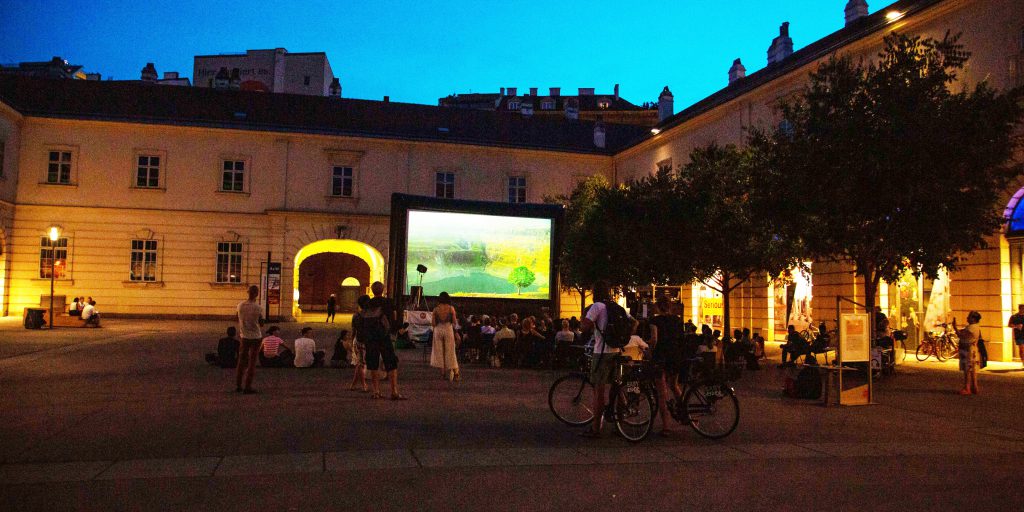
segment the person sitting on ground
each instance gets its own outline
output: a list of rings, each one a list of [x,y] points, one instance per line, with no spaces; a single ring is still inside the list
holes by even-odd
[[[236,327],[232,326],[227,328],[226,332],[227,336],[222,338],[218,341],[217,353],[206,353],[206,361],[211,364],[223,368],[235,368],[237,364],[239,345],[241,341],[237,335],[237,331]]]
[[[342,330],[337,337],[330,362],[330,368],[346,368],[350,366],[348,352],[352,345],[352,338],[349,330]]]
[[[313,332],[312,328],[307,326],[302,329],[300,336],[294,342],[295,351],[294,360],[294,366],[297,368],[302,368],[323,367],[325,354],[324,350],[316,350],[316,343],[311,337]]]
[[[751,342],[753,346],[754,352],[755,357],[759,359],[766,357],[765,344],[765,339],[761,335],[759,330],[755,330],[751,339]]]
[[[810,344],[796,330],[794,325],[788,325],[787,343],[780,346],[782,350],[782,364],[779,365],[780,368],[787,366],[795,366],[796,360],[799,356],[808,354],[810,350]],[[787,353],[790,360],[787,363]]]
[[[82,311],[81,317],[84,322],[84,325],[88,326],[99,327],[100,325],[100,314],[96,308],[96,301],[91,299],[88,302],[84,307]]]
[[[293,365],[294,355],[290,349],[284,345],[283,340],[279,337],[280,329],[278,326],[271,326],[267,331],[267,336],[262,340],[259,352],[259,358],[261,366],[266,367],[289,367]]]

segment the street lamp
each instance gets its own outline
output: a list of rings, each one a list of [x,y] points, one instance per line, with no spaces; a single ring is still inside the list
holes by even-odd
[[[60,228],[57,226],[52,226],[49,230],[49,239],[51,242],[50,250],[51,256],[51,266],[50,270],[51,276],[50,302],[49,313],[49,330],[53,328],[54,287],[55,276],[57,264],[56,255],[56,243],[60,237]]]

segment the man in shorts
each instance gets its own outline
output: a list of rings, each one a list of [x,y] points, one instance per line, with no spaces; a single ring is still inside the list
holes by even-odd
[[[594,418],[589,429],[580,434],[584,437],[596,438],[600,437],[605,405],[605,397],[607,393],[607,385],[611,383],[620,349],[606,346],[603,340],[602,332],[606,330],[608,322],[607,306],[601,301],[611,300],[610,287],[606,282],[598,281],[593,286],[593,302],[582,321],[582,333],[585,340],[592,335],[594,344],[593,359],[591,367],[590,379],[594,386],[593,404]]]
[[[388,323],[388,335],[381,345],[381,357],[391,390],[390,396],[391,400],[406,400],[407,398],[399,392],[398,379],[398,358],[390,338],[392,332],[398,330],[391,327],[401,325],[396,317],[396,311],[390,299],[384,296],[384,284],[376,280],[371,286],[372,295],[371,306],[380,307],[382,315]]]
[[[1009,327],[1013,328],[1013,339],[1018,351],[1018,355],[1021,360],[1023,366],[1024,364],[1024,304],[1018,304],[1018,312],[1010,317],[1008,324]]]
[[[263,310],[258,301],[260,291],[258,286],[253,285],[248,288],[248,299],[238,304],[237,311],[239,322],[239,332],[241,341],[236,372],[236,392],[247,394],[254,394],[252,387],[255,366],[258,356],[262,339],[262,332],[260,327],[264,320]]]

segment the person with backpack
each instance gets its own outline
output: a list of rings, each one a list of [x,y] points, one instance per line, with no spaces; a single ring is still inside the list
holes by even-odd
[[[593,359],[591,367],[590,379],[594,387],[593,403],[594,419],[590,424],[590,428],[581,433],[582,437],[599,438],[601,434],[607,389],[607,385],[611,383],[618,355],[628,342],[637,324],[623,308],[611,300],[609,284],[599,280],[593,286],[594,303],[588,309],[582,322],[582,333],[585,338],[593,337]]]

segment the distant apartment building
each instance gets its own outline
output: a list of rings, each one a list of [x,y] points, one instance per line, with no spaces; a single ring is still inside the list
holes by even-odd
[[[579,88],[576,95],[563,95],[560,87],[550,87],[546,94],[540,94],[538,88],[533,87],[520,96],[517,87],[502,87],[498,93],[475,93],[455,94],[438,99],[438,105],[446,107],[516,113],[528,116],[564,116],[570,119],[581,119],[591,121],[601,120],[609,123],[648,126],[652,127],[659,123],[658,103],[633,104],[619,96],[619,85],[615,84],[612,94],[597,94],[595,88]]]
[[[285,48],[248,50],[244,53],[194,56],[193,86],[211,88],[226,88],[319,96],[340,96],[341,88],[338,79],[334,77],[328,58],[324,52],[289,53]]]
[[[38,62],[21,62],[16,64],[4,65],[0,65],[0,74],[8,74],[47,78],[80,79],[86,79],[90,77],[83,70],[83,66],[71,64],[59,56],[54,56],[51,60]]]

